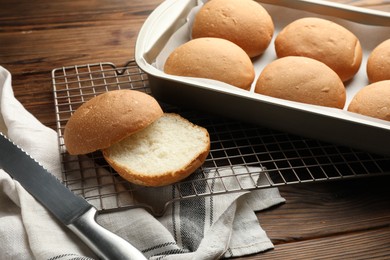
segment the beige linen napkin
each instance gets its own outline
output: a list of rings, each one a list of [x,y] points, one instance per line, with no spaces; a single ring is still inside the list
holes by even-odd
[[[143,209],[132,209],[98,215],[97,221],[103,226],[127,240],[140,250],[150,259],[214,259],[252,254],[273,248],[273,245],[260,225],[254,211],[262,210],[285,201],[280,195],[277,189],[272,188],[250,192],[243,192],[186,200],[173,203],[162,217],[156,218]],[[0,235],[2,239],[0,246],[0,259],[89,259],[97,257],[76,236],[60,223],[13,179],[0,168]],[[61,170],[57,136],[53,130],[44,126],[23,107],[14,97],[12,87],[10,73],[0,66],[0,129],[5,134],[57,177],[61,179]],[[174,197],[175,190],[170,186],[142,195],[149,199],[148,203],[157,205],[163,201]],[[232,171],[228,169],[219,171],[220,175],[228,174]],[[216,189],[221,188],[218,182],[210,184]],[[239,172],[248,169],[239,167],[235,170]],[[213,175],[215,170],[211,169],[208,174]],[[191,178],[197,178],[196,172]],[[133,198],[121,198],[129,201]],[[259,182],[266,180],[260,177]]]

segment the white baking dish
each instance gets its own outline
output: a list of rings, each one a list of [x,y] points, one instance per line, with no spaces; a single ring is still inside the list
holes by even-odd
[[[204,79],[172,76],[164,73],[161,68],[167,55],[176,47],[190,39],[188,31],[189,23],[187,19],[192,9],[200,4],[195,0],[167,0],[154,10],[145,22],[141,29],[136,43],[135,58],[139,67],[148,74],[152,94],[159,100],[181,106],[189,107],[222,116],[269,127],[287,132],[385,155],[390,155],[390,122],[351,113],[345,109],[353,96],[360,88],[368,84],[366,73],[366,61],[369,54],[375,46],[386,39],[390,38],[390,13],[377,11],[324,1],[284,0],[286,1],[269,0],[259,1],[268,11],[272,16],[275,26],[274,38],[281,29],[290,22],[298,18],[310,16],[322,17],[337,22],[352,31],[360,39],[363,49],[363,61],[360,69],[355,78],[346,84],[347,92],[347,104],[343,110],[310,105],[278,99],[239,89],[220,82]],[[264,66],[276,58],[273,40],[265,53],[254,61],[257,77]]]

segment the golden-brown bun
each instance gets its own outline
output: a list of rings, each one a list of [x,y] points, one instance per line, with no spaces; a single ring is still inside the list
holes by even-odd
[[[390,80],[390,38],[377,46],[371,53],[367,61],[367,75],[370,82],[371,83],[384,80]]]
[[[205,37],[191,40],[178,47],[170,54],[165,63],[164,68],[164,73],[180,76],[206,78],[221,81],[246,90],[250,89],[251,85],[254,80],[255,74],[254,68],[252,62],[247,54],[237,45],[227,40],[218,38],[211,38]]]
[[[306,57],[290,56],[282,58],[276,60],[267,65],[261,73],[256,83],[255,92],[261,94],[278,98],[305,103],[343,109],[346,99],[346,92],[343,83],[336,73],[325,64],[316,60]]]
[[[192,38],[209,37],[216,37],[226,39],[235,43],[245,50],[250,57],[254,57],[263,53],[268,46],[272,38],[274,31],[274,25],[271,17],[265,9],[258,3],[252,0],[213,0],[207,2],[199,11],[196,15],[194,21],[192,28]]]
[[[187,177],[203,164],[210,150],[210,138],[208,132],[205,128],[196,125],[176,114],[166,113],[146,128],[103,150],[103,154],[106,160],[124,179],[137,184],[147,186],[164,186],[178,181]]]
[[[384,120],[390,121],[390,80],[383,81],[379,81],[371,84],[363,88],[357,92],[351,101],[348,107],[348,111],[372,117]]]
[[[97,150],[106,148],[132,134],[143,129],[163,115],[163,111],[157,101],[151,96],[143,92],[132,90],[116,90],[101,94],[91,99],[79,107],[70,118],[65,127],[64,140],[67,151],[71,154],[86,154]]]
[[[320,18],[308,17],[296,20],[285,27],[277,36],[275,40],[275,49],[278,57],[293,56],[304,56],[318,60],[326,64],[338,74],[342,81],[346,81],[350,79],[356,74],[360,67],[362,60],[362,49],[358,38],[351,32],[342,26],[330,21]]]

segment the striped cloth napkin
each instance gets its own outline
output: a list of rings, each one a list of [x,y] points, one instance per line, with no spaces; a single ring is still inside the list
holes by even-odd
[[[276,188],[249,191],[177,201],[169,206],[163,216],[156,218],[143,208],[125,210],[97,215],[97,222],[106,228],[127,240],[151,259],[213,259],[234,257],[261,252],[273,248],[273,245],[260,225],[254,212],[285,202]],[[0,236],[3,240],[0,244],[0,259],[97,259],[91,250],[85,245],[69,230],[58,221],[1,168],[0,171]],[[38,161],[53,174],[61,178],[61,168],[57,137],[55,131],[44,126],[21,105],[14,97],[11,82],[11,74],[0,66],[0,130]],[[175,190],[168,186],[163,188],[140,194],[151,206],[161,207],[160,202],[175,197]],[[231,169],[219,170],[219,175],[231,174]],[[217,190],[222,188],[217,181],[210,184]],[[249,170],[245,167],[236,167],[235,172]],[[258,182],[266,181],[261,173]],[[190,177],[197,178],[197,172]],[[207,174],[215,174],[212,169]],[[128,200],[133,198],[122,198]]]

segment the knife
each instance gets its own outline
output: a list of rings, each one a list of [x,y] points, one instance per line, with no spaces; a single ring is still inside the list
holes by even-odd
[[[82,197],[77,196],[66,187],[55,177],[29,155],[6,137],[0,131],[0,168],[6,171],[11,177],[19,182],[29,193],[52,213],[58,219],[71,230],[95,252],[101,259],[110,259],[114,260],[121,259],[143,260],[147,258],[137,249],[125,240],[99,225],[96,221],[97,210]]]

